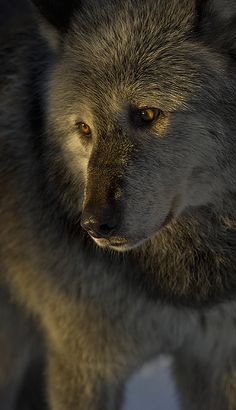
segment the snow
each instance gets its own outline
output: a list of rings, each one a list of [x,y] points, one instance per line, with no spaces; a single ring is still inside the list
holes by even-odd
[[[127,400],[123,410],[158,410],[179,410],[177,402],[177,396],[170,372],[171,360],[167,357],[162,357],[157,361],[145,366],[139,373],[132,378],[128,385],[126,396]]]

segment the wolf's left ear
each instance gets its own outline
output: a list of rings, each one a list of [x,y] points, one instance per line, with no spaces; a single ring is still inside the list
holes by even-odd
[[[44,35],[48,38],[49,41],[54,47],[57,46],[60,41],[69,29],[70,23],[73,16],[76,11],[80,6],[82,0],[30,0],[38,15]]]
[[[196,26],[198,32],[202,38],[217,48],[229,54],[236,59],[236,0],[196,0],[197,17]]]

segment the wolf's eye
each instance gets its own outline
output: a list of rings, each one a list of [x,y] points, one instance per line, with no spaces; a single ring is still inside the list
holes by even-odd
[[[81,122],[77,122],[79,123],[76,123],[76,125],[82,135],[86,137],[90,137],[92,133],[90,126],[85,123]]]
[[[141,108],[139,111],[139,117],[142,123],[150,123],[156,120],[160,116],[161,112],[159,109],[153,108]]]

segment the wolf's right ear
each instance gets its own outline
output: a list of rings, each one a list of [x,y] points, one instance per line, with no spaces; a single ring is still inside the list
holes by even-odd
[[[204,15],[208,16],[213,15],[222,21],[226,21],[230,19],[235,16],[236,12],[236,4],[235,0],[195,0],[197,5],[198,10]]]
[[[60,42],[62,41],[63,37],[67,32],[70,26],[70,23],[73,16],[77,9],[79,9],[82,0],[30,0],[37,14],[40,21],[43,34],[46,36],[50,43],[53,47],[57,47]]]
[[[225,53],[229,53],[234,58],[236,58],[236,0],[195,0],[196,2],[197,15],[196,26],[196,31],[205,39],[210,43]]]
[[[233,19],[236,15],[236,0],[195,0],[198,19],[200,26],[204,26],[207,22],[210,24],[217,21],[220,25],[228,22]]]

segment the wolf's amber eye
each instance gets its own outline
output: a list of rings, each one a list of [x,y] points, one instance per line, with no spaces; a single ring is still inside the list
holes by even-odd
[[[85,123],[81,122],[77,123],[76,124],[76,125],[79,130],[83,136],[90,137],[92,133],[90,126]]]
[[[161,112],[159,109],[153,108],[142,108],[139,110],[139,114],[140,120],[144,123],[150,123],[154,121],[160,116]]]

